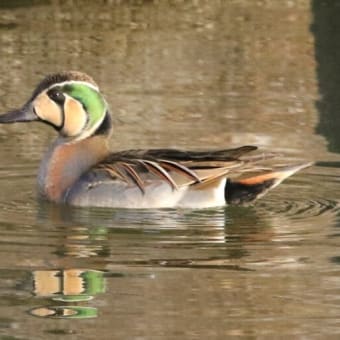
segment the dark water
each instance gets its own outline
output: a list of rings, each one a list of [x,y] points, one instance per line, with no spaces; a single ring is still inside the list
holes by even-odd
[[[198,210],[155,210],[147,211],[61,208],[37,202],[35,198],[35,174],[41,155],[55,135],[49,128],[38,124],[0,127],[0,295],[0,339],[178,339],[272,338],[294,336],[298,338],[338,338],[340,331],[340,231],[339,206],[340,172],[339,97],[340,7],[336,1],[299,0],[271,1],[234,0],[230,1],[79,1],[49,1],[1,0],[0,5],[0,109],[4,111],[22,104],[27,99],[36,83],[47,73],[67,69],[77,69],[91,74],[100,85],[112,109],[115,125],[112,147],[118,149],[141,147],[220,148],[254,143],[264,150],[282,153],[281,162],[308,160],[317,162],[315,166],[295,176],[253,206]]]

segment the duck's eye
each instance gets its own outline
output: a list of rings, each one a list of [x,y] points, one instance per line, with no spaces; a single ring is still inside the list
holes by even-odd
[[[48,91],[47,94],[49,97],[51,99],[58,104],[63,105],[65,101],[65,97],[63,93],[59,90],[55,89],[52,89]]]

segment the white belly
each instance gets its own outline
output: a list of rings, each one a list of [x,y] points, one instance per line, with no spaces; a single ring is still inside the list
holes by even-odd
[[[225,179],[221,179],[219,183],[213,187],[195,186],[185,186],[174,189],[167,183],[161,180],[153,182],[145,187],[144,194],[138,187],[122,182],[103,181],[94,184],[85,182],[77,183],[68,194],[66,198],[66,202],[73,205],[82,206],[110,207],[117,208],[172,208],[176,207],[191,208],[205,208],[225,205],[224,194]]]

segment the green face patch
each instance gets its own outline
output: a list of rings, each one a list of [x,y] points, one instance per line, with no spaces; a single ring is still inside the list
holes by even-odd
[[[63,86],[62,91],[78,101],[82,104],[85,110],[88,114],[88,118],[87,129],[90,129],[98,123],[102,121],[105,115],[107,107],[104,99],[100,93],[95,89],[85,84],[77,83],[71,83]]]

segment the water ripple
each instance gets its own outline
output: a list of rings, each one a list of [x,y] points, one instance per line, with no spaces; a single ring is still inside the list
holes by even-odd
[[[273,214],[278,214],[287,217],[291,219],[304,219],[308,218],[315,217],[327,214],[332,214],[336,215],[339,211],[340,206],[338,202],[334,200],[330,200],[325,198],[318,198],[314,199],[299,201],[288,201],[290,200],[270,201],[266,200],[265,202],[258,203],[257,207],[264,210]]]

